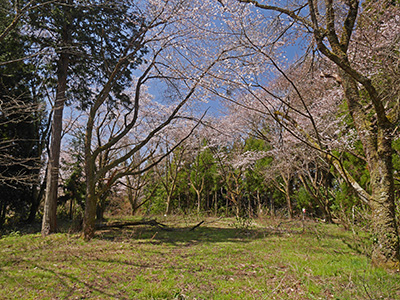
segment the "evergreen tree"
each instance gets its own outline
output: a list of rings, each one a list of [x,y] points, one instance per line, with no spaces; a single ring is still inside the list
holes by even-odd
[[[39,103],[40,95],[35,95],[36,78],[32,65],[19,59],[27,54],[29,42],[20,32],[20,28],[17,26],[1,40],[0,47],[0,126],[0,228],[4,223],[8,215],[14,214],[21,218],[26,218],[27,214],[31,209],[31,219],[35,217],[37,198],[36,189],[38,185],[41,153],[40,134],[43,117]],[[12,23],[11,8],[9,1],[0,0],[0,31],[3,32],[8,24]]]
[[[61,0],[42,5],[38,5],[29,11],[28,27],[30,31],[30,36],[37,48],[48,53],[42,71],[49,79],[48,83],[55,91],[55,96],[51,129],[51,136],[44,211],[42,230],[43,236],[56,231],[56,212],[58,180],[63,112],[66,103],[74,103],[80,108],[84,109],[92,102],[93,94],[107,82],[110,74],[126,50],[127,44],[131,47],[138,47],[132,41],[132,37],[138,30],[138,24],[142,24],[142,19],[138,17],[129,2],[116,0],[110,1],[85,1]],[[141,63],[140,54],[133,61],[126,61],[126,67],[121,69],[123,73],[110,88],[109,101],[112,106],[114,97],[127,102],[128,98],[123,92],[131,80],[132,70]],[[46,0],[42,0],[37,4],[43,4]]]

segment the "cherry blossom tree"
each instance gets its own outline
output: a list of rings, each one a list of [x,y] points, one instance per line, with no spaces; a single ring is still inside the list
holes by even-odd
[[[372,212],[373,233],[376,241],[373,252],[373,264],[395,267],[399,261],[399,238],[394,207],[394,191],[392,157],[392,143],[398,120],[397,89],[392,87],[391,80],[398,80],[394,71],[388,77],[384,71],[398,55],[393,50],[398,42],[398,6],[388,1],[367,1],[362,10],[359,1],[294,1],[283,4],[270,1],[239,0],[220,2],[224,10],[223,15],[226,19],[227,34],[234,32],[238,44],[245,49],[245,55],[236,58],[243,66],[235,63],[227,67],[232,75],[221,76],[227,83],[221,88],[213,88],[214,92],[230,101],[245,88],[247,92],[266,103],[266,98],[270,98],[268,106],[263,108],[289,131],[291,125],[293,135],[311,147],[325,153],[326,158],[332,162],[339,173],[350,182],[363,201],[368,202]],[[282,66],[285,61],[284,53],[290,45],[297,42],[305,49],[305,54],[311,59],[312,55],[323,58],[331,68],[321,76],[338,85],[337,91],[343,93],[348,113],[351,117],[359,139],[362,143],[371,179],[370,183],[371,193],[366,192],[332,154],[317,123],[317,117],[311,109],[307,98],[314,99],[298,89],[293,77],[286,74],[288,69]],[[279,75],[286,80],[283,89],[273,90],[269,82]],[[290,99],[294,96],[302,106],[301,110],[291,105]],[[294,111],[302,117],[294,118],[286,113]],[[396,70],[397,64],[392,64],[388,70]],[[309,126],[303,126],[300,121],[306,121]],[[303,131],[307,127],[313,131]],[[233,10],[241,13],[232,14]],[[337,102],[342,98],[335,97]],[[222,92],[228,87],[228,92]],[[336,89],[331,87],[332,92]]]
[[[246,150],[246,145],[245,141],[248,136],[249,129],[243,119],[248,117],[236,106],[230,106],[230,113],[223,117],[215,118],[214,120],[210,119],[207,127],[205,127],[202,133],[202,137],[208,142],[204,146],[212,151],[217,169],[227,193],[227,198],[234,208],[236,216],[240,216],[244,213],[243,208],[243,201],[245,190],[245,177],[246,171],[252,168],[255,163],[266,156],[266,152],[257,150]]]
[[[135,174],[138,165],[129,163],[129,171],[118,171],[125,160],[129,160],[136,152],[148,151],[149,155],[145,157],[142,163],[146,162],[150,154],[154,155],[155,151],[151,144],[164,135],[167,128],[177,123],[179,119],[191,119],[190,113],[185,115],[185,110],[198,99],[205,101],[209,98],[208,86],[214,83],[216,75],[220,73],[219,67],[226,61],[231,59],[229,51],[238,48],[236,44],[227,49],[226,44],[222,44],[222,37],[216,40],[212,28],[217,28],[215,23],[210,22],[209,15],[199,14],[203,9],[212,15],[217,15],[221,10],[220,5],[211,5],[210,2],[177,0],[164,2],[154,1],[138,2],[136,10],[144,16],[138,32],[133,38],[132,44],[111,72],[106,84],[97,88],[99,92],[91,102],[87,122],[85,138],[85,171],[87,178],[86,207],[84,223],[84,234],[86,239],[90,239],[94,232],[94,210],[97,197],[95,187],[98,180],[111,171],[110,184],[123,176]],[[147,54],[143,57],[144,62],[138,71],[140,74],[132,85],[130,98],[131,102],[122,110],[123,103],[119,104],[119,113],[123,115],[123,124],[115,131],[106,138],[106,142],[101,145],[94,143],[94,131],[96,120],[104,117],[101,113],[101,107],[107,105],[107,101],[113,81],[122,76],[125,64],[143,47],[147,48]],[[96,172],[95,162],[106,149],[116,147],[124,137],[129,134],[135,135],[134,142],[129,146],[129,150],[114,159],[103,168]],[[164,105],[158,99],[154,100],[146,96],[144,89],[155,81],[163,81],[169,89],[160,97],[165,100]],[[145,171],[162,160],[162,155],[146,168],[139,169],[141,173]],[[171,153],[178,147],[179,143],[167,151],[164,155]],[[142,104],[146,102],[150,104],[144,109]],[[190,127],[194,129],[196,122]],[[140,128],[140,132],[134,132]]]

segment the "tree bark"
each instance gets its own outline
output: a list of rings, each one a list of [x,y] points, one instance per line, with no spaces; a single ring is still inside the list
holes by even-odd
[[[56,97],[53,109],[53,116],[51,128],[51,136],[49,158],[47,172],[46,189],[44,211],[42,225],[42,236],[46,236],[51,233],[55,232],[57,229],[56,214],[57,216],[57,202],[58,182],[59,168],[60,152],[62,133],[63,111],[66,99],[68,68],[70,61],[69,48],[71,44],[71,37],[70,26],[72,16],[70,10],[65,10],[65,18],[61,34],[61,49],[63,49],[57,63],[57,82]]]
[[[369,200],[369,204],[372,214],[372,225],[374,237],[374,244],[372,254],[372,261],[374,265],[392,268],[398,267],[400,260],[400,245],[399,234],[395,216],[394,189],[393,169],[392,160],[392,141],[393,141],[391,125],[389,122],[382,122],[378,120],[375,125],[369,120],[360,103],[360,98],[356,81],[343,71],[340,71],[347,102],[350,112],[362,143],[366,157],[371,179],[370,181],[371,193]],[[374,113],[379,114],[379,110]]]
[[[195,190],[197,197],[197,212],[199,215],[201,208],[201,194],[199,190],[195,189]]]
[[[67,85],[67,71],[69,63],[69,55],[63,52],[58,63],[58,84],[56,92],[56,98],[53,110],[53,115],[51,133],[50,151],[49,155],[48,170],[46,185],[46,189],[42,227],[42,236],[46,236],[57,231],[57,227],[56,217],[57,207],[58,177],[59,173],[59,167],[60,153],[62,129],[63,115],[63,111],[66,98],[65,94]],[[68,29],[64,27],[64,42],[68,42]]]
[[[86,192],[86,200],[84,217],[83,224],[83,236],[84,240],[88,241],[92,239],[94,235],[95,231],[96,210],[97,204],[97,200],[96,193],[95,189],[96,183],[94,172],[95,168],[94,163],[91,156],[86,158],[85,166],[86,176],[86,185],[87,183]],[[86,152],[90,152],[90,150],[86,150]],[[90,155],[90,153],[86,153],[86,155]]]
[[[374,246],[372,254],[372,260],[375,265],[381,265],[391,267],[398,267],[400,259],[400,249],[399,234],[395,216],[394,189],[391,141],[390,134],[386,134],[384,129],[378,130],[377,145],[377,150],[373,158],[371,158],[370,169],[371,182],[370,183],[372,191],[370,201],[370,205],[372,212],[372,218],[374,238]]]

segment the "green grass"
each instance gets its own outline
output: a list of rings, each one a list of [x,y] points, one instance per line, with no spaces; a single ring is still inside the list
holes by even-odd
[[[334,225],[308,223],[303,231],[299,222],[284,223],[280,225],[274,220],[256,220],[250,230],[240,230],[232,226],[233,219],[212,220],[208,218],[206,223],[194,231],[167,231],[145,226],[128,227],[123,229],[100,231],[91,242],[85,243],[77,234],[59,233],[43,238],[38,234],[10,234],[0,238],[0,299],[400,299],[400,274],[372,267],[369,259],[349,246],[353,244],[351,234]],[[175,227],[189,227],[195,225],[197,220],[179,220],[175,218],[161,221]]]

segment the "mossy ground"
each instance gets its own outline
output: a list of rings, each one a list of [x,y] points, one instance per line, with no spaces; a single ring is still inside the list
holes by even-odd
[[[139,226],[99,231],[94,239],[86,244],[78,234],[60,233],[43,238],[38,234],[9,234],[0,238],[0,299],[400,299],[400,274],[372,267],[369,258],[354,249],[362,247],[353,243],[352,234],[335,225],[307,222],[305,228],[299,221],[285,222],[270,219],[254,220],[252,228],[236,228],[234,219],[217,219],[207,218],[206,223],[192,231],[183,230],[165,231],[150,226]],[[186,228],[195,225],[199,220],[175,217],[158,220],[175,228]]]

